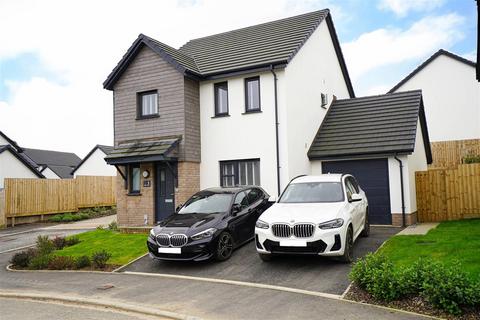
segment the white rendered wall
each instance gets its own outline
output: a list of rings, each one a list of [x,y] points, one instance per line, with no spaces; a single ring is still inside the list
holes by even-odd
[[[408,213],[412,213],[417,211],[416,195],[415,172],[420,171],[425,171],[428,169],[427,165],[427,161],[424,144],[420,122],[418,120],[417,126],[416,139],[414,151],[411,155],[408,156],[408,170],[409,196],[410,200]]]
[[[41,173],[46,177],[44,178],[51,179],[62,179],[56,173],[49,168],[47,166]]]
[[[39,178],[32,171],[19,160],[9,151],[5,151],[0,154],[0,189],[4,187],[4,178]]]
[[[107,164],[104,159],[106,155],[103,151],[97,148],[81,165],[82,166],[78,167],[74,173],[74,177],[81,176],[116,176],[117,172],[114,166]]]
[[[214,118],[214,93],[213,84],[224,80],[200,82],[200,108],[201,142],[200,187],[202,189],[220,185],[220,172],[219,161],[260,158],[260,184],[271,196],[276,196],[277,192],[276,171],[275,122],[274,109],[274,85],[273,76],[269,71],[258,74],[253,74],[228,78],[228,88],[229,116]],[[260,93],[261,113],[245,114],[244,78],[260,75]],[[277,71],[279,87],[284,80],[283,71]]]
[[[429,137],[432,142],[438,141],[472,139],[476,139],[480,138],[480,83],[475,80],[475,68],[445,55],[440,55],[423,69],[399,88],[395,91],[405,91],[417,89],[422,89],[423,100],[426,114]]]
[[[286,175],[282,180],[282,189],[292,177],[302,174],[309,174],[313,169],[307,156],[308,150],[323,120],[327,110],[321,107],[321,93],[327,94],[329,106],[332,101],[333,94],[339,99],[350,97],[348,91],[329,32],[327,24],[324,20],[318,27],[285,69],[286,118],[288,119],[287,128],[287,151],[288,157]]]

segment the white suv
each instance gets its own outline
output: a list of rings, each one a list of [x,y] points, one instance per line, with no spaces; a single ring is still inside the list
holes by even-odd
[[[354,177],[348,174],[324,174],[317,176],[301,176],[293,179],[285,189],[277,202],[264,212],[257,221],[255,229],[256,248],[262,261],[269,261],[274,254],[309,254],[327,256],[336,256],[345,262],[352,262],[352,245],[359,235],[369,236],[368,203],[365,193],[359,186]]]

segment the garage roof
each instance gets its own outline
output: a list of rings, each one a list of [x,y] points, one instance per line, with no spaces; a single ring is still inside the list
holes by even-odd
[[[428,163],[431,163],[431,153],[423,105],[421,90],[405,92],[395,93],[349,99],[337,100],[332,103],[316,135],[308,153],[309,158],[317,160],[381,155],[410,154],[414,151],[417,125],[419,119]]]

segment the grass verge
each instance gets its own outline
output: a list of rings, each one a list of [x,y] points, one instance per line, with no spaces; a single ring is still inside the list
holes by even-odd
[[[69,256],[75,258],[86,255],[90,256],[95,252],[101,249],[105,250],[112,255],[108,262],[109,264],[118,265],[123,265],[147,252],[146,244],[147,234],[127,234],[109,230],[96,230],[76,235],[80,241],[79,243],[65,248],[61,250],[55,251],[55,255],[60,256]]]
[[[465,272],[473,279],[480,280],[480,219],[469,219],[471,220],[449,221],[440,223],[436,228],[431,230],[425,235],[401,235],[395,236],[388,240],[379,252],[388,258],[396,267],[406,267],[411,265],[421,257],[428,258],[442,263],[447,266],[452,266],[456,260],[460,262]]]

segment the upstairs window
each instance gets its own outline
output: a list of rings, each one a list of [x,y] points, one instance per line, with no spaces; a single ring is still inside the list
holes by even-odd
[[[228,187],[240,185],[260,185],[260,159],[253,159],[251,160],[243,160],[221,161],[220,164],[220,171],[221,187]]]
[[[223,116],[228,115],[228,86],[227,82],[221,82],[223,83],[218,83],[214,84],[214,89],[215,109],[215,116]]]
[[[137,94],[137,101],[138,107],[137,118],[141,119],[143,118],[158,117],[158,92],[155,90],[153,91],[142,92]]]
[[[245,81],[245,96],[246,110],[247,114],[249,112],[260,111],[260,78],[258,77],[254,77],[250,78],[246,78]]]

